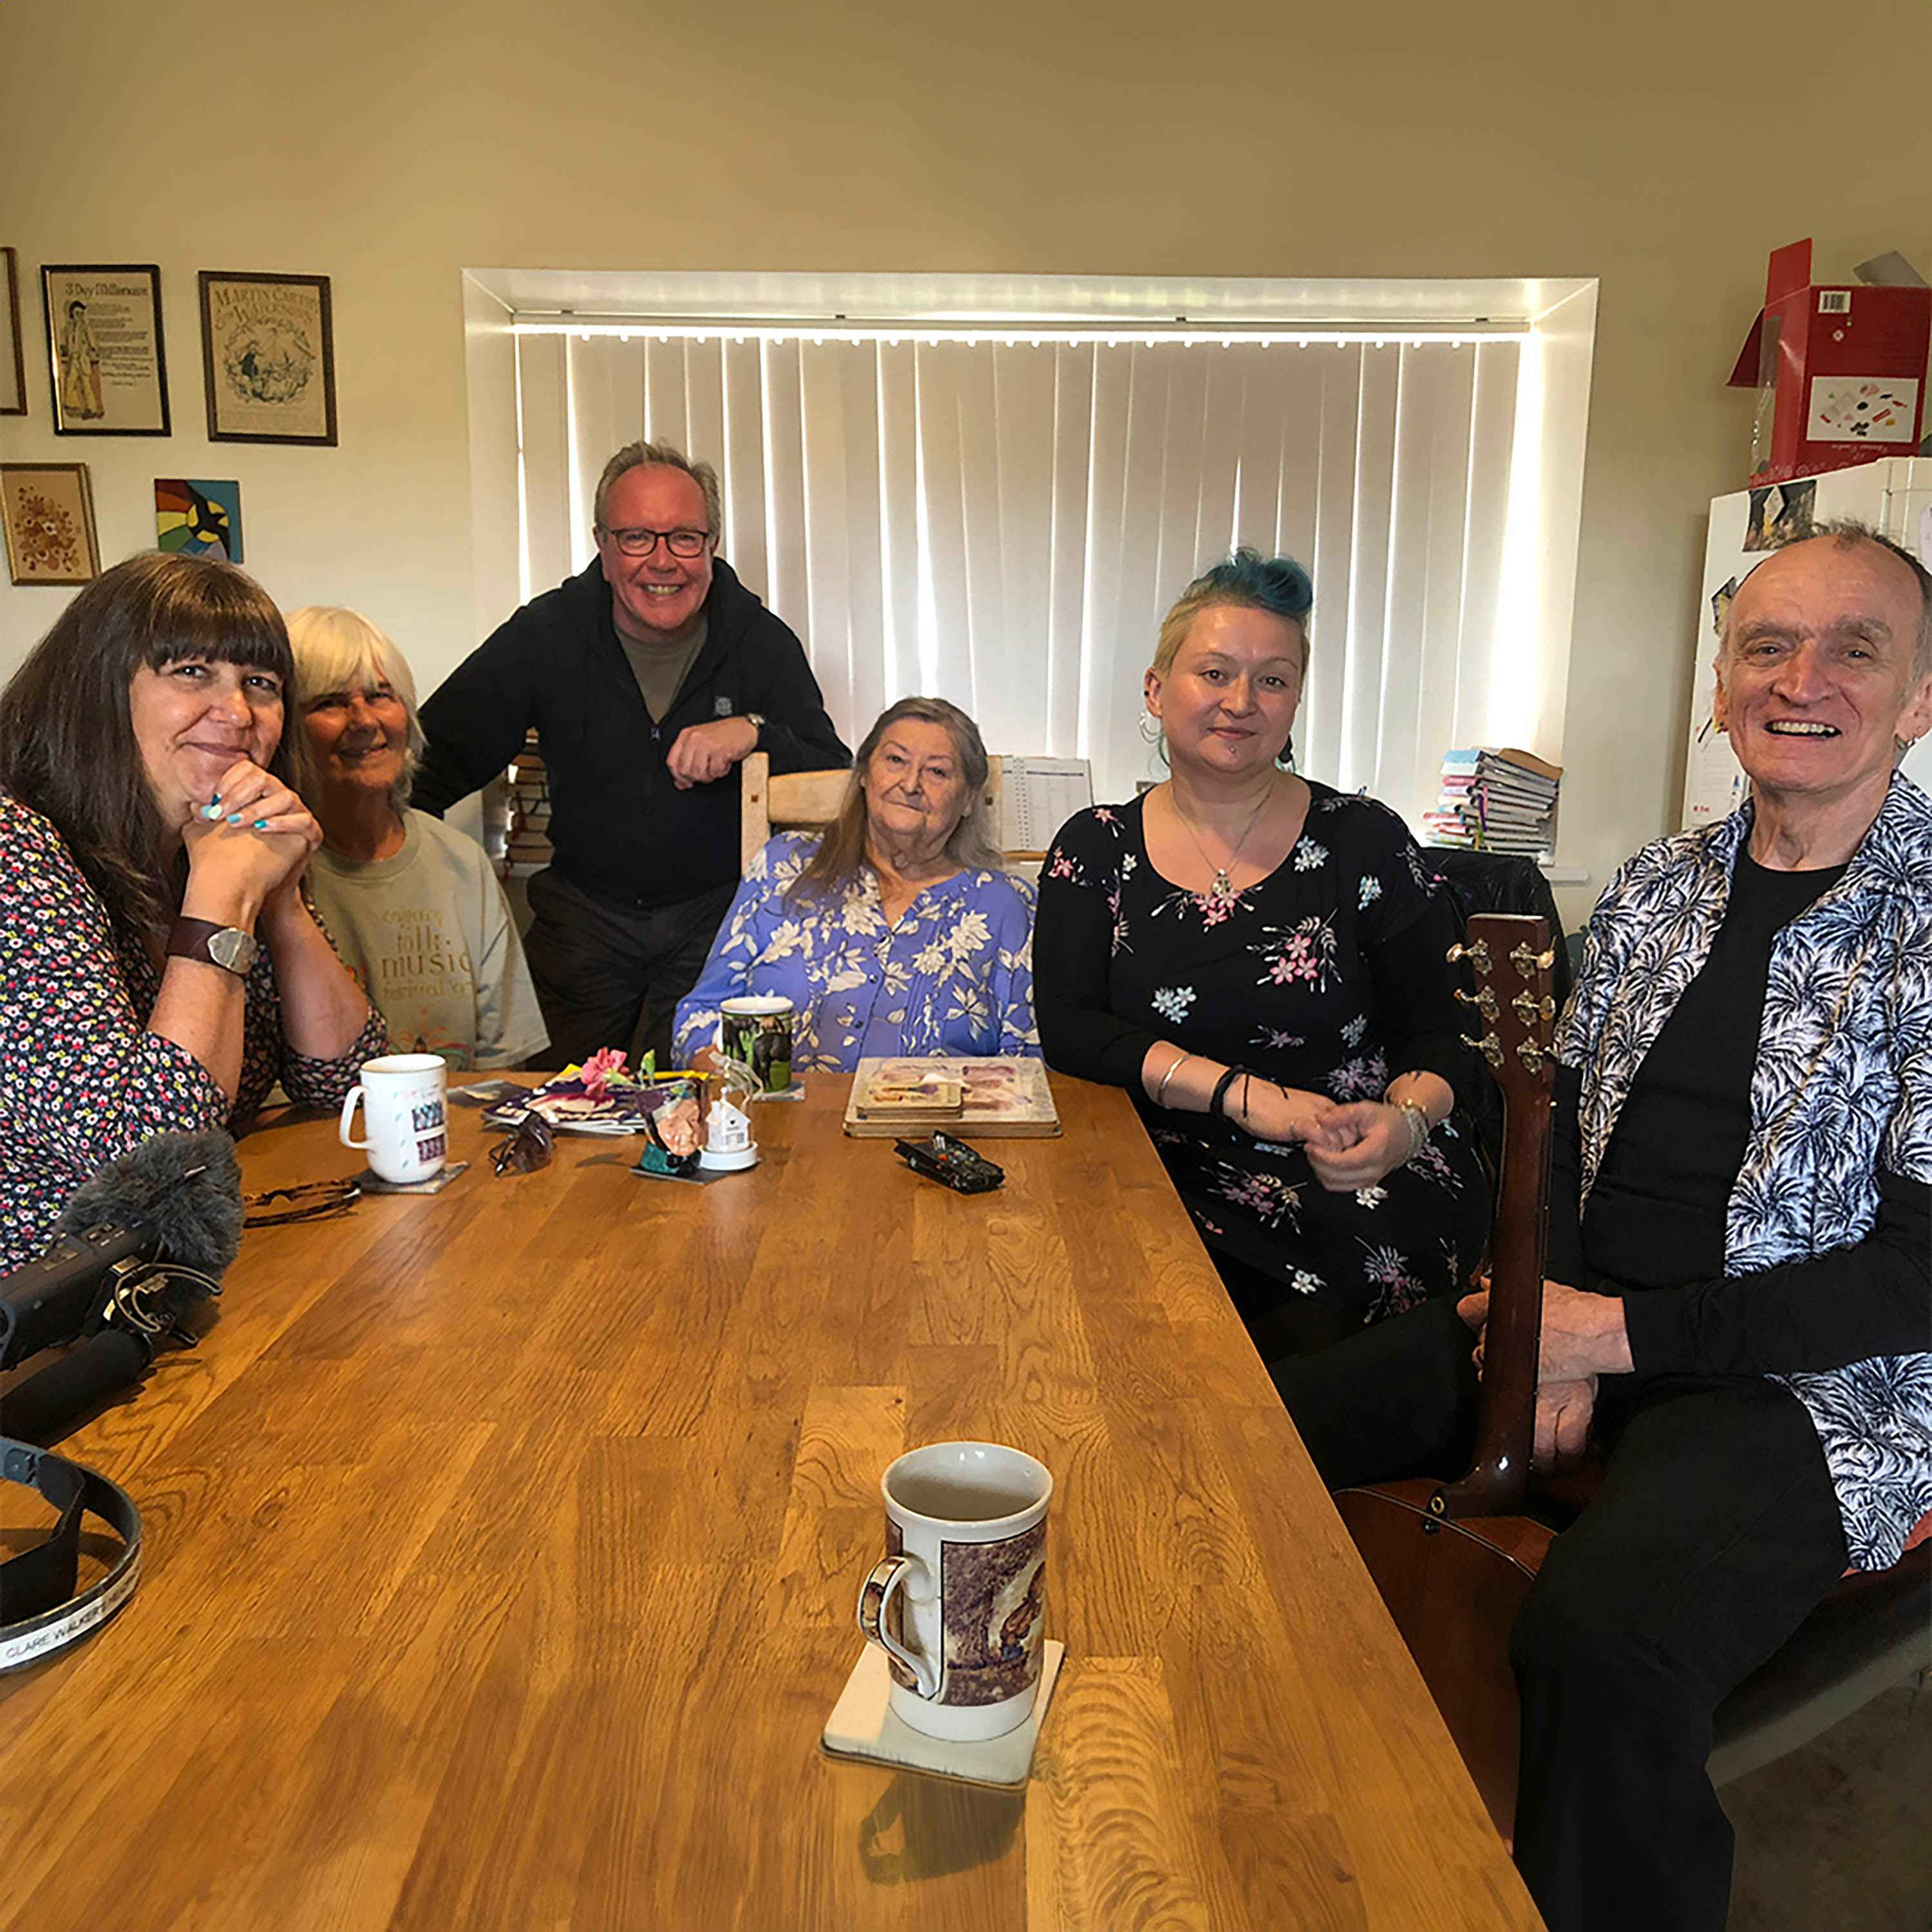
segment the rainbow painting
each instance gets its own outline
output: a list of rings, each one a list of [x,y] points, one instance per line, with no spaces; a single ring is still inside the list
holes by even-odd
[[[158,548],[164,550],[191,555],[217,556],[238,564],[243,560],[238,482],[155,478],[154,488]]]

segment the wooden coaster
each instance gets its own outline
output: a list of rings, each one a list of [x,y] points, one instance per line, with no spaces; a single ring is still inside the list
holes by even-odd
[[[1046,1640],[1037,1691],[1030,1718],[1012,1730],[990,1741],[960,1742],[931,1737],[903,1723],[890,1708],[890,1674],[886,1658],[877,1645],[866,1643],[821,1736],[821,1749],[835,1758],[877,1762],[1004,1789],[1023,1788],[1065,1652],[1062,1642]]]

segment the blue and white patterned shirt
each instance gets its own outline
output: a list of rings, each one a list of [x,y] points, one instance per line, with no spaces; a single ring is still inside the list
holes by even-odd
[[[1932,1184],[1932,800],[1906,777],[1894,774],[1883,807],[1838,881],[1775,936],[1751,1090],[1750,1138],[1727,1208],[1724,1272],[1732,1278],[1820,1256],[1863,1240],[1878,1216],[1877,1172]],[[1684,991],[1706,964],[1727,906],[1732,866],[1754,817],[1750,804],[1714,826],[1653,842],[1619,868],[1592,916],[1579,982],[1557,1037],[1561,1058],[1581,1072],[1579,1170],[1586,1202],[1632,1081]],[[1862,1570],[1885,1569],[1898,1559],[1908,1534],[1932,1509],[1932,1354],[1911,1354],[1777,1376],[1805,1406],[1817,1428],[1839,1502],[1851,1562]]]
[[[920,891],[896,925],[887,925],[875,874],[863,865],[841,896],[786,898],[818,848],[817,836],[788,832],[770,838],[748,869],[698,983],[677,1009],[674,1051],[680,1063],[716,1040],[721,1001],[746,994],[784,995],[796,1008],[794,1066],[803,1070],[853,1071],[861,1057],[1040,1055],[1030,970],[1034,894],[1028,881],[1005,872],[967,870]]]

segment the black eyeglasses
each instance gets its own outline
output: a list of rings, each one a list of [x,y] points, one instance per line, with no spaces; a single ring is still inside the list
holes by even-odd
[[[661,541],[673,556],[688,560],[700,556],[711,540],[709,532],[686,528],[664,532],[640,527],[604,531],[625,556],[636,558],[649,557]]]
[[[490,1156],[495,1172],[499,1175],[532,1172],[546,1166],[551,1158],[554,1142],[551,1127],[538,1115],[532,1112],[492,1149]]]
[[[281,1200],[291,1204],[286,1208],[266,1214],[244,1211],[244,1227],[256,1228],[326,1217],[346,1211],[359,1198],[360,1186],[353,1179],[298,1184],[245,1196],[243,1199],[244,1210],[254,1210]]]

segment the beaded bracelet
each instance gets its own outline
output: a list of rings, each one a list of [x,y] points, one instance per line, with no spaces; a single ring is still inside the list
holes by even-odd
[[[1410,1144],[1403,1158],[1404,1165],[1412,1160],[1428,1138],[1430,1130],[1426,1111],[1412,1100],[1402,1100],[1394,1103],[1403,1114],[1409,1128]]]

